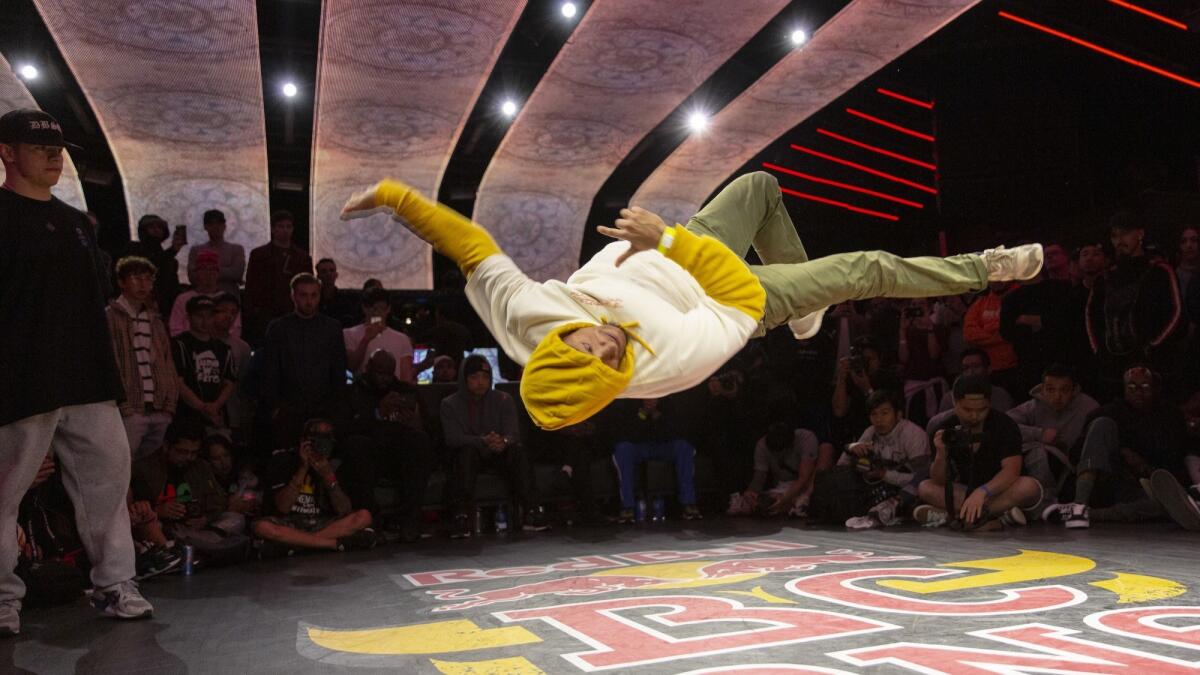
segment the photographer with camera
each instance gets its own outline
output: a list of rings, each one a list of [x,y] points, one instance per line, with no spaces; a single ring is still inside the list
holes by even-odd
[[[997,529],[1006,525],[1022,525],[1027,521],[1022,509],[1034,507],[1041,500],[1042,488],[1035,479],[1022,475],[1022,441],[1018,425],[1006,415],[992,412],[990,407],[991,385],[986,377],[978,374],[959,376],[953,387],[955,412],[934,429],[931,436],[935,452],[929,479],[921,482],[918,492],[923,504],[914,509],[913,518],[924,525],[934,527],[952,520],[961,521],[964,530]],[[950,517],[949,507],[953,509],[954,519]]]
[[[309,420],[304,424],[298,447],[276,450],[272,455],[267,474],[272,493],[268,503],[273,506],[276,515],[256,520],[253,526],[254,534],[269,544],[278,544],[284,550],[295,548],[346,550],[354,548],[372,548],[376,542],[371,513],[365,509],[353,510],[350,499],[343,490],[330,463],[330,458],[335,448],[334,428],[331,422],[317,418]]]
[[[731,494],[727,515],[781,515],[804,516],[812,490],[820,452],[820,443],[816,434],[806,429],[796,428],[785,422],[776,422],[757,443],[754,452],[754,473],[751,483],[744,492]],[[770,484],[770,489],[763,491]]]
[[[857,338],[851,343],[849,356],[838,360],[831,403],[833,418],[832,427],[836,446],[843,446],[858,438],[861,429],[870,424],[866,401],[873,391],[883,389],[897,391],[901,390],[901,382],[894,372],[883,366],[883,350],[873,336],[865,335]]]
[[[921,428],[904,417],[902,401],[897,393],[885,389],[873,393],[867,401],[871,423],[857,442],[849,444],[837,463],[840,467],[853,466],[865,482],[872,486],[870,506],[866,513],[846,519],[846,527],[853,529],[867,529],[898,524],[902,514],[916,502],[918,483],[928,475],[930,460],[929,439]]]

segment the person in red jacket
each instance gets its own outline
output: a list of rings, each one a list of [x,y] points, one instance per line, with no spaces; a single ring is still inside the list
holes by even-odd
[[[965,314],[963,324],[963,337],[968,344],[986,351],[991,364],[991,380],[1012,393],[1018,363],[1016,351],[1011,343],[1004,339],[1000,332],[1000,319],[1002,299],[1009,287],[1008,282],[994,282],[989,284],[986,293],[979,296]],[[1016,391],[1017,396],[1023,396],[1023,392]]]

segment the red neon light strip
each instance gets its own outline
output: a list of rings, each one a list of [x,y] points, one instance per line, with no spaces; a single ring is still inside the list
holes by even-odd
[[[923,101],[903,95],[893,91],[883,88],[877,88],[877,92],[883,95],[888,96],[901,101],[927,109],[933,109],[934,105],[932,102]]]
[[[846,112],[880,125],[914,137],[932,142],[936,139],[931,135],[925,134],[879,118],[867,114],[851,108],[846,108]]]
[[[925,162],[867,144],[826,130],[818,127],[817,132],[843,142],[859,147],[902,161],[931,170],[936,170],[936,166],[931,163]]]
[[[1108,0],[1113,4],[1137,12],[1171,26],[1186,31],[1188,30],[1188,25],[1159,14],[1145,8],[1137,6],[1122,0]]]
[[[1002,11],[998,13],[1002,17],[1079,45],[1115,59],[1182,83],[1200,89],[1200,81],[1193,80],[1124,55],[1029,20]]]
[[[909,186],[931,194],[938,194],[936,189],[917,183],[877,170],[801,146],[794,144],[790,144],[792,149],[807,153],[821,158],[851,167],[864,172],[884,178],[888,180]]]
[[[800,198],[812,201],[839,207],[847,210],[872,216],[892,221],[898,221],[899,217],[895,215],[870,210],[845,203],[785,188],[781,188],[781,192]]]
[[[883,199],[919,209],[924,209],[922,204],[890,195],[857,186],[815,176],[770,163],[765,162],[761,165],[767,169],[790,175],[814,182],[825,184]]]

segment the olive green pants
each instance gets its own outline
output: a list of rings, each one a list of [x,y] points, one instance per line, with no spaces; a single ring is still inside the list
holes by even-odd
[[[986,268],[980,256],[973,254],[956,255],[947,258],[931,257],[903,258],[883,251],[864,251],[836,254],[810,261],[784,205],[778,183],[773,176],[762,171],[739,176],[689,220],[686,227],[691,232],[716,238],[738,255],[744,257],[752,245],[764,264],[749,266],[767,292],[763,328],[770,329],[794,319],[845,301],[880,297],[909,298],[953,295],[984,289],[987,285]]]

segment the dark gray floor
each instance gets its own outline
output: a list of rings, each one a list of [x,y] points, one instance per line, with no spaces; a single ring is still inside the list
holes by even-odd
[[[158,610],[152,621],[126,622],[98,619],[86,604],[26,612],[21,636],[0,641],[0,673],[384,673],[490,672],[486,667],[439,670],[432,660],[462,663],[522,657],[547,674],[583,672],[561,655],[588,650],[587,644],[541,620],[505,623],[493,613],[648,594],[643,589],[582,597],[547,596],[466,610],[435,613],[431,609],[444,603],[404,580],[402,574],[453,568],[490,568],[549,564],[571,557],[666,549],[691,550],[769,538],[815,546],[809,550],[703,558],[712,561],[818,554],[838,549],[868,550],[878,555],[914,555],[921,559],[875,565],[931,567],[953,562],[1010,556],[1024,550],[1071,554],[1095,561],[1094,570],[1051,581],[1009,585],[1009,589],[1057,582],[1087,593],[1087,602],[1043,614],[982,617],[909,616],[852,610],[789,593],[784,584],[795,577],[853,569],[855,565],[824,566],[810,572],[771,573],[752,581],[685,590],[656,590],[654,594],[695,594],[737,599],[748,607],[798,607],[845,612],[896,624],[896,629],[833,641],[825,640],[610,669],[622,673],[677,673],[732,664],[792,663],[848,672],[913,672],[893,665],[862,668],[826,655],[830,652],[904,641],[1015,650],[1020,648],[966,635],[971,631],[1038,621],[1081,632],[1080,637],[1191,661],[1200,660],[1200,652],[1163,644],[1113,637],[1087,627],[1082,618],[1098,611],[1138,606],[1138,602],[1119,604],[1115,592],[1091,585],[1122,572],[1166,578],[1188,588],[1185,593],[1141,605],[1200,605],[1200,573],[1195,563],[1200,537],[1166,525],[1096,527],[1088,531],[1066,531],[1041,524],[1016,531],[971,535],[909,527],[861,533],[723,518],[690,525],[563,530],[519,537],[488,536],[468,541],[427,540],[415,546],[393,545],[367,552],[313,555],[146,581],[142,589]],[[461,619],[473,620],[482,630],[518,625],[537,635],[539,643],[436,655],[369,655],[321,647],[308,638],[309,627],[333,630],[373,629]],[[438,586],[489,590],[590,572],[574,572]],[[999,597],[996,587],[951,593],[945,600],[980,601]],[[777,604],[741,593],[756,588],[793,604]]]

